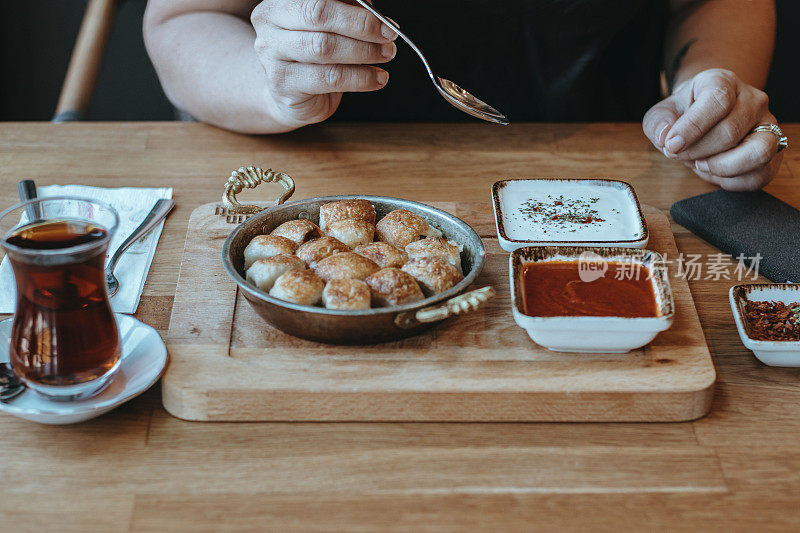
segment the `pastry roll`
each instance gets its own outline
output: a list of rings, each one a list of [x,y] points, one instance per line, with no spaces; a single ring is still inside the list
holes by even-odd
[[[357,246],[353,252],[373,260],[381,268],[385,268],[389,267],[400,268],[408,259],[408,254],[402,250],[386,242],[374,242],[363,245]]]
[[[339,252],[349,251],[349,247],[337,239],[329,236],[325,236],[320,238],[308,241],[297,248],[295,254],[313,269],[319,261],[329,256]]]
[[[256,260],[274,256],[280,254],[293,255],[298,247],[296,243],[284,237],[273,235],[258,235],[252,239],[243,252],[244,258],[244,267],[246,271]]]
[[[323,236],[320,228],[310,221],[302,219],[288,221],[281,224],[272,231],[271,235],[286,237],[299,245],[309,240]]]
[[[351,199],[324,204],[320,206],[320,226],[323,231],[327,232],[330,223],[342,220],[356,220],[366,222],[373,225],[375,224],[376,214],[373,204],[367,200],[361,199]]]
[[[419,286],[413,277],[409,274],[397,268],[385,268],[365,278],[365,282],[371,288],[372,302],[377,306],[384,306],[401,305],[422,300],[424,296]]]
[[[389,243],[401,249],[405,249],[405,246],[421,237],[435,236],[441,236],[441,232],[435,228],[431,227],[424,218],[410,211],[403,209],[399,209],[390,212],[380,221],[376,224],[376,232],[379,240]]]
[[[279,254],[271,257],[256,260],[246,272],[246,280],[264,291],[269,291],[278,277],[289,270],[300,269],[306,269],[306,264],[299,258],[293,255]]]
[[[379,269],[377,264],[369,259],[353,252],[341,252],[330,256],[318,262],[315,269],[317,275],[327,282],[333,279],[357,279],[362,280]]]
[[[427,237],[427,238],[412,242],[404,248],[407,253],[409,258],[426,257],[441,257],[445,259],[457,269],[459,273],[463,274],[461,263],[461,256],[462,246],[454,242],[441,237]]]
[[[375,226],[370,222],[349,219],[330,222],[327,227],[327,234],[346,244],[350,248],[367,243],[372,242],[375,232]]]
[[[463,278],[456,268],[445,259],[436,255],[435,257],[423,257],[410,259],[401,269],[413,276],[419,284],[424,292],[429,295],[443,292],[460,282]]]
[[[330,309],[353,310],[361,310],[370,308],[371,296],[370,288],[365,282],[355,279],[333,279],[326,284],[322,294],[322,301],[326,308]]]
[[[270,296],[303,305],[314,305],[320,302],[325,283],[311,270],[307,269],[303,270],[296,269],[287,271],[277,278],[269,292]]]

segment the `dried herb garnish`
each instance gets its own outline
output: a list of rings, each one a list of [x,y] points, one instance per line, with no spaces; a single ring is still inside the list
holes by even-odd
[[[605,221],[594,207],[600,198],[588,198],[590,200],[566,198],[562,195],[556,198],[551,195],[547,195],[547,201],[542,201],[531,198],[523,203],[520,211],[525,218],[540,224],[545,224],[562,228],[566,228],[571,225],[589,225]],[[569,231],[574,232],[575,228]]]
[[[746,319],[750,328],[750,336],[756,340],[783,341],[800,341],[800,303],[796,302],[788,304],[772,301],[746,301],[745,310]]]

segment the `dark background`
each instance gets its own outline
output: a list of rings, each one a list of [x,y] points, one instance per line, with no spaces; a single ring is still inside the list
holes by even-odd
[[[0,121],[48,121],[52,117],[87,0],[1,0],[0,10]],[[173,120],[175,116],[173,108],[164,96],[144,48],[141,29],[146,0],[124,0],[121,4],[111,36],[89,114],[88,120],[138,121],[143,120]],[[778,0],[778,37],[774,61],[767,91],[771,98],[771,110],[782,122],[800,122],[800,100],[796,95],[800,77],[796,55],[800,49],[800,0]]]

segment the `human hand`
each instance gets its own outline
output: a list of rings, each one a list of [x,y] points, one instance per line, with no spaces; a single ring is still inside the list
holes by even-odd
[[[263,0],[252,12],[251,21],[256,32],[255,50],[267,76],[267,93],[274,105],[274,118],[291,129],[325,120],[335,112],[344,92],[375,91],[385,86],[389,76],[385,70],[369,65],[391,61],[396,52],[396,33],[363,8],[338,0]]]
[[[764,92],[743,82],[732,72],[720,69],[710,69],[700,73],[676,87],[672,95],[651,108],[643,118],[643,131],[652,143],[669,158],[681,161],[703,179],[732,191],[757,190],[769,183],[778,171],[783,155],[778,152],[778,140],[775,134],[768,132],[751,133],[753,128],[760,124],[778,123],[768,108],[768,97]]]

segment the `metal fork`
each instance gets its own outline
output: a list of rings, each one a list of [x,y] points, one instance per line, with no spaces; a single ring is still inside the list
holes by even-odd
[[[117,249],[109,261],[105,269],[106,283],[109,298],[113,297],[119,290],[119,282],[113,273],[115,267],[122,254],[135,242],[151,231],[171,210],[176,203],[171,199],[161,199],[156,202],[154,206],[142,222],[121,245]]]
[[[427,60],[419,48],[400,30],[396,24],[376,10],[373,6],[364,0],[355,0],[362,6],[395,32],[415,51],[422,61],[432,82],[440,94],[455,107],[464,112],[483,120],[508,126],[509,121],[502,113],[474,96],[450,80],[436,76],[433,72]]]

